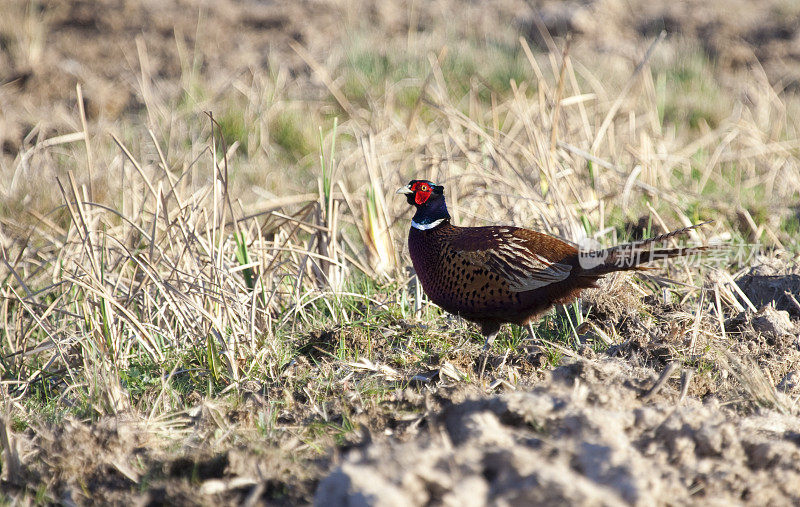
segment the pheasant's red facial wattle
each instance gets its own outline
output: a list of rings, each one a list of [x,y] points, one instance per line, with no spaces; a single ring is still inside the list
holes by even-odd
[[[425,203],[428,199],[432,193],[432,189],[427,183],[423,182],[416,182],[412,188],[415,194],[415,201],[417,205],[421,205]]]

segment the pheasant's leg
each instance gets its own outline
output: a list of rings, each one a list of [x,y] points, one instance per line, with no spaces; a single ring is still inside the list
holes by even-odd
[[[483,357],[482,364],[480,372],[480,378],[482,379],[484,375],[486,365],[490,349],[493,342],[499,333],[499,329],[494,331],[490,334],[485,337],[485,341],[484,346],[482,352]]]
[[[528,339],[529,345],[526,347],[527,353],[531,353],[537,350],[541,350],[541,342],[536,335],[532,323],[528,323],[526,326],[529,334],[529,338]]]
[[[485,342],[483,347],[483,351],[487,351],[490,349],[493,342],[499,333],[499,329],[491,333],[485,337]]]

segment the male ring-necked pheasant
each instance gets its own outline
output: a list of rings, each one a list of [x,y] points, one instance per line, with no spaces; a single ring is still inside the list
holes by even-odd
[[[577,298],[583,289],[596,287],[596,281],[607,273],[641,268],[640,265],[654,260],[688,255],[704,248],[653,248],[655,243],[683,234],[705,223],[677,230],[657,237],[592,252],[581,252],[573,246],[553,236],[526,229],[508,226],[460,227],[451,224],[444,197],[444,187],[427,180],[412,180],[408,185],[398,190],[397,194],[406,194],[408,202],[416,208],[408,238],[409,252],[418,278],[425,292],[433,302],[447,311],[479,325],[485,338],[485,349],[490,346],[503,323],[526,325],[556,304],[566,304]]]

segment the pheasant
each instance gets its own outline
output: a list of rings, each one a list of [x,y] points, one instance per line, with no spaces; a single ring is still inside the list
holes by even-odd
[[[528,325],[556,304],[566,304],[578,297],[583,289],[597,287],[596,282],[606,274],[619,271],[643,269],[640,265],[655,260],[689,255],[706,248],[654,248],[654,244],[686,233],[709,222],[699,224],[640,241],[586,253],[553,236],[522,228],[507,226],[461,227],[452,225],[445,201],[444,187],[427,180],[413,180],[407,185],[399,189],[396,194],[405,194],[409,204],[416,207],[408,237],[409,251],[418,279],[429,298],[446,311],[478,324],[485,339],[484,350],[488,349],[504,323]]]

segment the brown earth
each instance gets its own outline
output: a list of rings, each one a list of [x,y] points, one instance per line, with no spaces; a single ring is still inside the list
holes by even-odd
[[[313,500],[320,505],[385,505],[450,504],[481,505],[488,503],[636,505],[669,504],[796,504],[800,499],[800,320],[768,304],[756,312],[747,311],[724,322],[730,341],[703,338],[704,330],[719,324],[711,315],[701,314],[698,341],[690,349],[690,332],[677,330],[694,323],[693,308],[632,298],[619,280],[586,297],[593,329],[614,329],[627,339],[599,354],[589,345],[599,337],[596,331],[583,332],[578,353],[565,348],[558,367],[543,370],[539,347],[489,357],[488,379],[519,377],[516,387],[502,382],[489,389],[461,381],[463,373],[477,373],[480,345],[449,351],[411,368],[391,363],[392,351],[406,342],[417,327],[399,321],[390,336],[373,336],[374,356],[387,358],[387,374],[378,378],[357,368],[349,381],[337,386],[324,404],[325,420],[338,425],[349,419],[357,430],[327,443],[322,455],[292,429],[320,423],[320,412],[301,389],[289,394],[276,418],[278,431],[267,435],[247,430],[232,441],[223,439],[229,428],[252,428],[284,393],[280,387],[244,382],[240,387],[241,401],[232,405],[197,396],[196,407],[168,421],[148,421],[141,415],[107,417],[91,425],[71,420],[54,427],[36,427],[13,437],[21,465],[16,477],[3,483],[9,492],[22,491],[16,483],[47,484],[59,501],[125,503],[132,497],[140,504],[167,503],[235,504],[265,502],[292,505]],[[304,352],[285,372],[286,379],[332,365],[323,361],[342,336],[354,343],[369,341],[361,328],[342,328],[308,336]],[[394,387],[378,402],[354,394],[364,381]],[[768,277],[773,288],[779,284],[769,261],[753,268],[740,282]],[[783,279],[788,289],[800,267],[782,265]]]
[[[387,438],[347,452],[339,466],[321,481],[315,497],[319,504],[346,505],[361,501],[377,505],[482,505],[488,503],[539,505],[544,504],[645,505],[719,502],[729,504],[743,502],[770,504],[800,501],[800,419],[770,410],[741,417],[723,408],[715,397],[704,403],[691,397],[681,401],[677,390],[668,387],[652,398],[643,397],[656,378],[653,369],[632,367],[628,361],[604,358],[599,360],[580,359],[551,371],[546,380],[530,390],[448,403],[432,414],[428,424],[416,439],[404,442]]]

